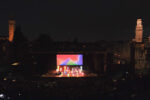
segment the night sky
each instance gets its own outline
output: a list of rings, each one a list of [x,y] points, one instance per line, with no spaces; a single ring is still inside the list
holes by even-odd
[[[59,1],[55,0],[1,0],[0,3],[0,33],[8,33],[8,20],[10,16],[13,16],[16,21],[17,25],[21,25],[22,31],[23,33],[28,39],[33,40],[37,38],[41,34],[47,34],[56,40],[72,40],[77,38],[81,41],[88,41],[109,40],[129,40],[134,36],[134,32],[137,18],[142,18],[144,26],[144,36],[150,35],[150,26],[149,3],[142,0],[102,0],[96,1],[92,0],[88,1],[74,0],[63,0]]]

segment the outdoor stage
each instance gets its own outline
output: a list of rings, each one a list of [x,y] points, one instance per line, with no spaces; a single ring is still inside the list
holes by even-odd
[[[41,76],[44,77],[94,77],[98,75],[91,73],[89,73],[83,69],[84,65],[83,64],[83,54],[57,54],[56,57],[56,61],[57,67],[56,65],[56,70],[50,71],[47,73]]]

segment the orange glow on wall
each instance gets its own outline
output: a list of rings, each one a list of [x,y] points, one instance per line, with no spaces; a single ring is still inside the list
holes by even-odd
[[[15,21],[13,20],[9,20],[9,42],[12,42],[14,37],[15,25]]]

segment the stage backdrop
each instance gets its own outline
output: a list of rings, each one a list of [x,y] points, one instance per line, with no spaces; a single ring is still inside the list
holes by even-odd
[[[67,65],[83,65],[83,55],[81,54],[57,54],[57,58],[56,56],[57,60],[57,66],[60,65],[60,66]]]

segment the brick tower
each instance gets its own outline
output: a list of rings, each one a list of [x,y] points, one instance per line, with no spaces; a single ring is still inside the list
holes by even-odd
[[[135,42],[139,42],[138,43],[142,42],[143,34],[143,30],[142,19],[137,19],[137,23],[135,33]]]
[[[9,42],[12,42],[14,37],[15,27],[15,22],[16,24],[15,20],[11,19],[8,21],[9,25],[9,39],[8,37]]]

